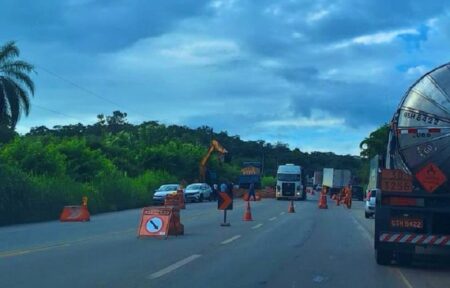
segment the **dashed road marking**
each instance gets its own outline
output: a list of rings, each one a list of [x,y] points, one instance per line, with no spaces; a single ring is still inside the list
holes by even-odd
[[[228,244],[240,238],[241,236],[242,235],[237,235],[235,236],[234,236],[228,239],[221,242],[222,245]]]
[[[276,215],[275,217],[269,218],[269,221],[273,221],[277,219]]]
[[[252,227],[250,228],[252,229],[257,229],[263,226],[263,225],[264,224],[260,223]]]
[[[199,258],[202,255],[196,254],[195,254],[188,257],[170,265],[165,268],[150,275],[149,276],[148,278],[151,279],[155,279],[163,276],[187,264]]]

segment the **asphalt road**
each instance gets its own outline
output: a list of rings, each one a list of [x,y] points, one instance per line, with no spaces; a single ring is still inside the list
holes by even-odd
[[[166,239],[137,239],[136,234],[141,210],[132,210],[93,216],[90,223],[69,223],[51,222],[0,228],[0,287],[186,287],[417,287],[450,287],[450,264],[445,263],[435,264],[434,258],[418,257],[412,267],[379,266],[375,263],[373,247],[373,219],[364,219],[363,202],[355,202],[351,210],[329,203],[329,210],[318,210],[316,198],[311,197],[307,202],[295,202],[296,214],[287,213],[288,202],[269,199],[251,203],[254,222],[242,222],[245,202],[235,201],[234,210],[229,212],[230,227],[221,227],[222,215],[216,208],[216,203],[203,203],[189,204],[181,216],[186,235]]]

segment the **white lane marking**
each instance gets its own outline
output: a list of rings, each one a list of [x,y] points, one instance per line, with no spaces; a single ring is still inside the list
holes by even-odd
[[[276,215],[275,217],[269,218],[269,221],[273,221],[277,219]]]
[[[285,213],[286,212],[281,212],[280,215],[284,215]]]
[[[159,271],[152,274],[147,278],[151,279],[155,279],[163,276],[187,264],[195,260],[200,257],[202,256],[198,254],[194,254],[173,264],[172,264],[165,268]]]
[[[356,220],[352,215],[352,219],[354,223],[355,224],[357,229],[360,233],[363,238],[365,239],[371,244],[373,240],[373,238],[368,230],[363,227],[362,224],[360,224],[358,220]]]
[[[412,285],[403,273],[397,268],[395,268],[395,270],[407,288],[415,288]]]
[[[240,238],[241,236],[242,235],[238,235],[234,236],[228,239],[221,242],[222,245],[224,245],[232,242]]]
[[[362,236],[372,244],[373,238],[373,237],[369,231],[364,227],[362,225],[356,218],[355,220],[355,216],[352,216],[353,220],[353,221],[356,225],[357,229],[362,233]],[[400,279],[404,284],[407,288],[414,288],[404,274],[398,268],[394,268],[394,270],[398,275]]]
[[[250,228],[252,229],[257,229],[263,226],[263,225],[264,224],[260,223],[252,227]]]

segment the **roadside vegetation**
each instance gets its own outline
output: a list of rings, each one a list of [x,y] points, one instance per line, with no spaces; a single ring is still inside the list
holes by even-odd
[[[166,183],[183,183],[198,182],[198,163],[205,154],[212,139],[216,139],[230,152],[223,163],[213,155],[208,164],[209,175],[216,175],[216,179],[208,178],[210,183],[226,179],[237,183],[242,161],[261,161],[263,165],[263,186],[275,186],[276,169],[279,164],[292,163],[303,166],[307,174],[312,175],[313,171],[328,167],[351,169],[355,173],[362,168],[360,157],[348,155],[344,156],[319,152],[305,153],[297,149],[291,149],[284,143],[267,143],[263,141],[245,141],[224,131],[217,133],[207,126],[194,129],[182,126],[160,124],[156,121],[149,121],[136,125],[128,122],[126,113],[117,110],[110,115],[98,115],[96,123],[91,125],[75,124],[49,128],[44,126],[34,127],[25,135],[16,134],[15,128],[22,115],[28,115],[30,108],[30,98],[36,91],[31,77],[34,73],[33,65],[20,59],[20,51],[14,42],[8,42],[0,48],[0,225],[57,219],[63,206],[80,204],[82,196],[88,196],[90,212],[96,213],[140,207],[151,204],[152,194],[159,185]]]
[[[105,212],[145,206],[150,204],[154,190],[163,183],[198,182],[198,163],[207,150],[212,139],[217,139],[230,153],[222,164],[217,157],[213,156],[208,163],[208,169],[216,172],[217,177],[215,181],[226,179],[236,182],[240,173],[240,168],[243,161],[260,161],[264,158],[264,169],[263,186],[274,186],[277,166],[283,163],[292,163],[302,165],[310,175],[317,169],[325,167],[345,168],[357,171],[360,167],[360,158],[348,155],[344,156],[319,152],[305,153],[297,149],[291,150],[287,145],[280,143],[272,144],[261,141],[243,141],[237,136],[231,136],[226,132],[215,133],[210,127],[200,127],[196,129],[175,125],[167,126],[154,121],[145,122],[138,125],[128,123],[126,113],[116,111],[110,116],[98,115],[98,121],[92,125],[77,124],[48,128],[43,126],[33,128],[25,135],[16,135],[10,139],[5,139],[0,146],[0,209],[0,225],[53,219],[57,219],[63,205],[79,204],[83,195],[89,196],[89,208],[92,213]]]

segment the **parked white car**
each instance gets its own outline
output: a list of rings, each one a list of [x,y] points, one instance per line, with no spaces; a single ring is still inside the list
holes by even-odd
[[[365,203],[365,218],[367,218],[371,217],[375,215],[376,195],[378,189],[373,189],[368,192],[367,197]]]
[[[185,197],[187,201],[192,202],[203,202],[203,200],[207,200],[211,201],[212,199],[212,189],[208,184],[204,183],[195,183],[188,185],[185,190]]]

